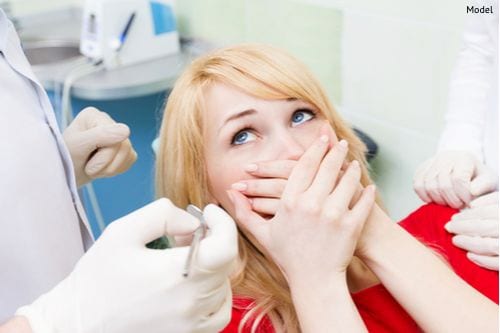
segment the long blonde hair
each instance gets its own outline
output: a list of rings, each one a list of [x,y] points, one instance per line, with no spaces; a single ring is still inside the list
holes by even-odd
[[[267,45],[257,44],[242,44],[221,49],[198,58],[188,67],[177,81],[168,99],[160,132],[160,143],[156,165],[157,193],[158,197],[167,197],[180,207],[184,207],[190,203],[203,207],[209,203],[208,181],[203,154],[203,139],[202,123],[204,119],[204,90],[213,83],[222,83],[231,85],[250,95],[265,99],[282,99],[295,98],[311,104],[328,120],[339,139],[346,139],[349,144],[348,160],[358,160],[362,167],[362,184],[366,186],[371,183],[365,161],[365,146],[358,138],[349,125],[343,121],[330,103],[322,87],[303,64],[282,50]],[[233,275],[232,286],[235,295],[254,300],[254,306],[245,316],[241,328],[246,324],[254,330],[262,318],[267,315],[273,323],[284,328],[288,333],[301,332],[287,282],[278,267],[254,246],[251,241],[240,232],[239,239],[239,258],[237,268]]]

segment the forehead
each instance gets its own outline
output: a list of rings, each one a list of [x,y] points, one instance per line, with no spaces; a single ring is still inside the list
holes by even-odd
[[[218,119],[217,122],[226,119],[232,115],[245,110],[253,109],[257,111],[265,111],[280,105],[287,105],[292,102],[292,100],[280,99],[264,99],[249,94],[233,86],[222,83],[214,83],[205,89],[204,94],[205,105],[207,114],[214,119]]]

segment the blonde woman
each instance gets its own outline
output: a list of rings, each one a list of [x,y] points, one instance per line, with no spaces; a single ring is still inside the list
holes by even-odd
[[[451,239],[442,226],[456,211],[446,207],[435,205],[424,206],[399,224],[394,224],[374,200],[376,196],[365,165],[363,145],[332,107],[320,85],[300,62],[284,52],[269,46],[252,44],[229,47],[199,58],[190,65],[179,79],[169,97],[162,124],[157,169],[158,196],[166,196],[181,208],[190,203],[202,206],[212,202],[226,209],[239,225],[239,261],[232,278],[233,300],[233,319],[224,332],[331,332],[338,331],[405,332],[432,331],[467,332],[497,332],[498,273],[482,269],[467,261],[465,254],[451,245]]]

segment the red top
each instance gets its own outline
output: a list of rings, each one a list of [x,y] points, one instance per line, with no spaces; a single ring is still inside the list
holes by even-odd
[[[473,287],[498,304],[498,272],[481,268],[467,259],[466,252],[454,246],[451,241],[452,235],[444,230],[445,225],[458,210],[435,204],[428,204],[420,208],[398,223],[415,237],[443,255],[457,274]],[[414,321],[381,284],[371,287],[351,295],[369,332],[418,332],[422,331]],[[251,308],[251,301],[235,297],[234,302],[231,323],[221,332],[228,333],[237,333],[239,324],[245,313],[245,309]],[[274,333],[274,329],[266,318],[259,326],[257,330],[258,333]],[[243,333],[251,333],[250,324],[243,329]]]

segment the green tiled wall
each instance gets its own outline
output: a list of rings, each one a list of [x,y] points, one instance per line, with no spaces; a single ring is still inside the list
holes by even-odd
[[[340,53],[342,20],[343,16],[340,10],[315,4],[308,4],[294,0],[182,0],[177,2],[178,26],[181,36],[196,37],[222,44],[227,44],[241,42],[263,42],[284,48],[306,63],[320,81],[335,104],[339,104],[341,97],[341,68]]]

